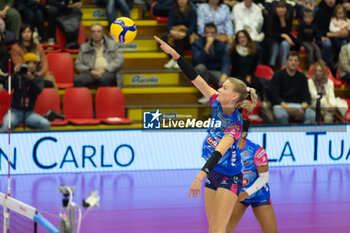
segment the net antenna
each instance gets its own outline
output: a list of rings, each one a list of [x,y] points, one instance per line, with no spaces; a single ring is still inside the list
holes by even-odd
[[[11,87],[11,59],[9,59],[8,62],[8,111],[8,178],[7,195],[4,197],[6,198],[10,197],[11,187],[10,165],[11,163],[11,136]],[[6,208],[6,205],[4,205],[3,212],[4,219],[3,224],[3,233],[9,233],[10,223],[10,213],[8,208]]]

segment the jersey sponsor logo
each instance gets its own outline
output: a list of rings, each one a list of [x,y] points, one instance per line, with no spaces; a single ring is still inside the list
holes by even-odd
[[[207,184],[211,184],[210,180],[207,178],[206,181]]]
[[[212,138],[208,136],[207,138],[207,142],[211,145],[216,148],[216,147],[218,143]]]
[[[259,159],[265,154],[265,150],[261,150],[257,156],[258,159],[259,157]]]
[[[243,164],[246,166],[250,164],[250,162],[248,161],[243,161]]]
[[[248,174],[252,171],[249,170],[247,171],[242,171],[243,176],[244,174]]]
[[[249,184],[249,180],[246,178],[244,178],[242,182],[244,186],[245,186]]]

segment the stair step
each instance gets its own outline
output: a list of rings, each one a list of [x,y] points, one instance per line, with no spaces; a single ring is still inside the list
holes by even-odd
[[[123,50],[121,51],[128,52],[130,51],[135,52],[146,52],[157,51],[159,47],[157,42],[152,38],[154,37],[146,36],[137,36],[131,43],[125,44],[118,44],[118,47]]]
[[[180,84],[180,77],[181,73],[177,72],[151,72],[153,73],[148,72],[144,72],[132,71],[129,73],[124,71],[123,78],[124,78],[124,82],[123,82],[125,87],[130,86],[137,86],[158,85],[160,86],[165,85],[176,85],[176,86]]]
[[[163,68],[164,64],[168,62],[168,55],[162,52],[127,52],[129,53],[124,53],[125,62],[124,63],[123,69],[139,69],[143,68],[154,69],[154,68],[158,69]]]
[[[147,36],[146,35],[150,36],[157,35],[161,35],[165,33],[166,31],[167,24],[163,23],[159,23],[155,20],[135,20],[135,23],[137,27],[138,32],[138,36],[139,35]],[[90,35],[90,26],[94,23],[99,23],[103,25],[101,26],[104,26],[106,32],[109,32],[108,24],[108,20],[84,20],[82,22],[85,28],[86,35]]]
[[[82,20],[107,20],[106,9],[104,8],[99,7],[97,8],[89,5],[89,8],[88,6],[84,6],[81,10],[83,14],[82,16]],[[130,11],[130,18],[134,20],[142,19],[142,6],[134,6]],[[118,11],[117,15],[121,15],[120,11],[118,9],[117,13]]]
[[[122,88],[125,97],[125,101],[126,105],[142,105],[147,104],[151,105],[160,104],[182,104],[197,103],[198,97],[199,97],[199,93],[197,89],[193,87],[176,87],[126,87]]]

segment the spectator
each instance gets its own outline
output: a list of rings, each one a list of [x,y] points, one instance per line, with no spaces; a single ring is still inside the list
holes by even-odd
[[[116,7],[116,5],[118,9],[120,9],[122,16],[131,18],[130,17],[130,10],[132,6],[132,1],[128,0],[98,0],[98,3],[102,4],[106,6],[106,12],[109,23],[109,25],[117,18]]]
[[[266,29],[266,33],[265,42],[267,50],[265,50],[270,52],[268,63],[271,67],[275,67],[277,57],[279,53],[279,56],[281,66],[284,66],[286,62],[286,57],[291,47],[295,45],[295,41],[293,41],[294,37],[290,34],[291,32],[293,18],[287,10],[287,4],[283,1],[279,1],[276,5],[273,11],[269,15],[267,20]]]
[[[259,96],[262,97],[263,93],[262,80],[254,75],[258,62],[258,54],[259,52],[254,42],[246,30],[242,30],[237,32],[231,51],[230,55],[231,65],[231,72],[230,77],[236,77],[240,79],[245,82],[247,86],[252,87],[256,90]]]
[[[44,41],[44,8],[45,6],[42,1],[38,0],[15,0],[14,4],[14,8],[21,14],[23,23],[37,28],[40,39],[40,43]]]
[[[47,5],[48,25],[48,43],[51,44],[55,44],[55,36],[57,23],[56,22],[56,18],[63,15],[64,16],[72,15],[76,16],[81,17],[82,13],[80,9],[82,6],[82,2],[79,0],[73,0],[71,4],[70,2],[72,1],[68,0],[48,0],[46,1]],[[71,39],[66,38],[67,42],[67,44],[73,40],[73,38]],[[78,36],[78,34],[74,36],[77,41]],[[66,35],[66,37],[72,35]],[[79,24],[78,27],[80,26]]]
[[[304,12],[307,11],[311,11],[314,16],[317,12],[318,8],[318,0],[297,0],[296,2],[297,14],[296,16],[300,18],[303,18],[304,16]]]
[[[349,36],[347,44],[342,46],[341,49],[341,51],[339,55],[339,75],[343,81],[344,80],[350,87],[350,36]]]
[[[340,48],[341,46],[346,44],[346,39],[344,38],[347,38],[349,34],[350,25],[350,21],[347,17],[345,9],[341,4],[339,4],[335,6],[334,11],[334,17],[332,17],[330,23],[329,28],[330,32],[338,32],[342,31],[346,32],[347,30],[347,34],[341,35],[334,37],[333,42],[334,40],[335,47]],[[337,56],[335,59],[337,60]]]
[[[332,62],[331,53],[332,47],[334,50],[334,54],[336,54],[335,58],[339,52],[340,48],[335,44],[333,39],[337,37],[342,37],[347,35],[349,31],[343,30],[342,30],[338,32],[330,32],[329,29],[331,18],[333,14],[336,0],[323,0],[319,5],[319,9],[316,14],[314,22],[320,31],[322,36],[322,56],[328,67],[329,67],[334,71],[333,65]],[[333,60],[336,61],[338,60]]]
[[[37,71],[37,75],[44,77],[47,74],[48,70],[48,64],[46,55],[41,45],[34,42],[33,33],[33,28],[29,25],[22,25],[20,31],[20,37],[18,41],[18,44],[14,44],[11,48],[10,53],[13,60],[15,66],[20,66],[24,63],[23,58],[26,53],[34,53],[36,54],[38,58]]]
[[[311,75],[311,79],[308,79],[308,84],[309,90],[311,97],[311,104],[310,106],[314,109],[316,109],[316,105],[317,99],[321,96],[320,105],[321,109],[320,113],[323,117],[325,123],[333,123],[335,117],[339,122],[346,123],[344,117],[346,113],[348,107],[346,101],[338,97],[335,97],[334,90],[334,85],[332,81],[328,77],[325,63],[321,59],[313,67]]]
[[[174,47],[177,52],[182,56],[183,56],[185,49],[190,49],[190,44],[192,44],[196,38],[197,34],[196,35],[197,17],[196,11],[189,2],[189,0],[176,0],[173,8],[170,12],[168,19],[167,36],[167,41],[170,45]],[[178,68],[177,63],[171,58],[168,63],[163,66],[167,69]]]
[[[284,124],[288,124],[290,118],[293,118],[295,120],[301,120],[305,124],[310,124],[315,122],[315,111],[309,108],[310,98],[310,94],[308,88],[307,78],[305,76],[302,72],[296,71],[299,64],[299,59],[297,51],[292,51],[288,53],[286,65],[286,69],[281,70],[276,72],[275,73],[271,81],[271,92],[273,104],[273,111],[275,118],[278,123]]]
[[[253,1],[254,0],[245,0],[235,5],[232,11],[232,19],[234,23],[235,35],[239,31],[243,30],[244,29],[248,32],[253,41],[260,42],[264,39],[264,34],[261,32],[263,23],[264,23],[264,19],[262,13],[261,8],[256,5]]]
[[[306,49],[309,65],[313,64],[317,61],[322,59],[322,57],[320,49],[318,46],[322,46],[322,41],[321,34],[318,29],[316,25],[312,22],[314,17],[312,12],[308,10],[307,9],[304,13],[303,21],[299,24],[298,29],[298,40],[300,45]]]
[[[44,81],[43,77],[39,76],[35,72],[38,60],[36,54],[32,53],[28,53],[24,55],[23,60],[27,68],[20,66],[15,67],[15,72],[12,79],[12,85],[14,92],[12,97],[11,108],[11,128],[15,128],[21,122],[29,126],[45,130],[50,130],[50,122],[45,118],[35,113],[34,110],[35,104],[37,97],[41,92],[44,86]],[[3,119],[3,123],[2,125],[1,132],[6,132],[8,129],[8,114],[6,114]]]
[[[215,24],[211,23],[207,23],[204,28],[204,37],[201,37],[194,42],[191,47],[192,51],[192,56],[193,62],[195,69],[202,77],[207,83],[212,84],[217,88],[219,88],[229,75],[230,69],[230,60],[228,55],[226,52],[226,44],[220,40],[216,39],[216,33],[217,33]],[[208,98],[202,98],[198,101],[203,104],[208,102]]]
[[[199,35],[204,36],[204,28],[207,23],[214,23],[216,27],[217,31],[217,39],[229,44],[232,44],[233,40],[232,35],[233,37],[233,27],[230,15],[229,7],[227,5],[223,4],[223,0],[207,0],[207,3],[201,3],[197,10],[198,17],[197,24],[198,26],[197,31]]]
[[[20,15],[16,9],[12,8],[13,0],[0,0],[0,18],[4,19],[6,23],[6,26],[8,29],[9,30],[15,34],[17,40],[19,37],[19,33],[21,25],[21,17]]]
[[[91,34],[91,39],[82,45],[75,63],[75,67],[79,74],[79,75],[74,78],[74,85],[77,87],[86,87],[90,85],[107,86],[113,86],[117,85],[121,87],[123,80],[121,69],[124,62],[124,58],[122,52],[118,47],[116,42],[104,35],[103,27],[100,23],[95,23],[90,26]]]
[[[6,26],[4,21],[0,17],[0,33],[1,33],[3,38],[3,42],[6,46],[10,46],[17,42],[17,40],[15,34],[13,32],[6,30]]]
[[[4,88],[7,81],[8,75],[8,62],[10,58],[10,54],[9,54],[5,44],[3,40],[3,36],[1,32],[0,34],[0,89],[2,89]]]

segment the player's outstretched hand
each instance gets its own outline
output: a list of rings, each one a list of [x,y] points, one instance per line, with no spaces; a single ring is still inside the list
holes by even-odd
[[[166,53],[172,56],[172,58],[176,60],[177,59],[181,56],[169,45],[158,37],[156,36],[154,36],[154,39],[160,44],[160,48]]]
[[[190,199],[192,194],[192,198],[197,198],[199,196],[200,198],[201,194],[200,189],[201,189],[202,183],[198,178],[195,178],[192,184],[188,195],[188,199]]]

